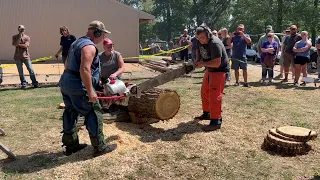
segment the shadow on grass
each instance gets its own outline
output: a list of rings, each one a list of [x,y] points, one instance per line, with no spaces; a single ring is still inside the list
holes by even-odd
[[[132,135],[136,136],[136,135],[140,137],[139,140],[146,143],[155,142],[158,140],[165,141],[178,141],[182,139],[184,135],[189,134],[191,134],[199,132],[203,132],[201,129],[201,125],[192,121],[185,123],[183,122],[179,124],[176,128],[169,129],[167,130],[160,128],[153,127],[152,125],[140,125],[129,123],[120,122],[116,123],[116,126],[121,130],[128,132]]]
[[[319,89],[318,87],[304,86],[298,86],[298,87],[293,85],[293,83],[286,83],[276,82],[272,84],[268,85],[264,85],[259,82],[250,82],[250,86],[255,87],[271,86],[275,86],[277,90],[278,89],[288,89],[305,90],[314,90]]]
[[[20,87],[20,85],[10,85],[6,86],[2,85],[1,87],[0,85],[0,92],[3,91],[21,90],[23,90]],[[54,83],[44,84],[39,83],[42,89],[43,88],[47,88],[58,87],[57,84],[58,83]],[[31,87],[33,86],[29,86],[24,90],[26,91],[36,89],[36,88]]]
[[[40,171],[46,169],[51,169],[59,166],[64,164],[87,160],[92,158],[91,154],[93,149],[92,147],[88,147],[83,150],[73,154],[69,156],[65,156],[62,152],[48,152],[44,151],[32,153],[33,154],[24,155],[20,155],[16,156],[16,160],[5,159],[0,161],[1,168],[4,173],[10,173],[27,174]]]

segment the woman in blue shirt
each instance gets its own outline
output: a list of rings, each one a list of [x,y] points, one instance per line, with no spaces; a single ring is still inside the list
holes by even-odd
[[[300,41],[296,42],[293,48],[293,50],[296,54],[294,61],[295,65],[295,80],[294,85],[296,86],[298,83],[300,76],[301,72],[303,73],[303,77],[307,77],[307,63],[309,62],[310,54],[310,49],[312,45],[312,43],[309,39],[308,41],[308,32],[306,31],[302,31],[301,34],[302,39]],[[307,84],[304,82],[303,82],[299,85],[304,86]]]

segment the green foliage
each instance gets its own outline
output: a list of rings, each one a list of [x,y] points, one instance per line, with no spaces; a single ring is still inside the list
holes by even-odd
[[[264,33],[266,25],[272,25],[276,32],[281,32],[292,24],[296,24],[300,30],[306,30],[311,32],[314,39],[319,32],[320,26],[320,11],[319,6],[320,0],[268,0],[264,1],[246,0],[160,0],[118,0],[137,9],[153,14],[157,19],[152,23],[142,24],[140,28],[140,40],[143,41],[150,39],[154,39],[169,40],[182,34],[183,28],[188,28],[190,34],[199,25],[204,23],[212,29],[218,30],[223,27],[229,28],[231,32],[235,30],[237,25],[241,23],[245,25],[247,33],[257,35]]]

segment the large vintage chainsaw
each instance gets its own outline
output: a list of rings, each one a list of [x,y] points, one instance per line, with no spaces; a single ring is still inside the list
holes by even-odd
[[[129,82],[124,83],[124,82],[118,79],[114,80],[108,80],[103,86],[103,91],[98,93],[98,98],[102,104],[103,109],[107,109],[113,104],[124,107],[125,111],[135,115],[136,117],[151,118],[156,119],[156,122],[160,120],[166,120],[170,119],[175,116],[178,111],[180,107],[180,98],[176,91],[167,89],[159,89],[154,87],[162,85],[168,82],[180,77],[193,71],[194,67],[193,63],[189,62],[190,63],[184,63],[180,66],[174,69],[169,70],[153,78],[138,84],[134,84]],[[155,68],[156,71],[159,68]]]

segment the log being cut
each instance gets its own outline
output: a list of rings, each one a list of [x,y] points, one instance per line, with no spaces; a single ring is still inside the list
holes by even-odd
[[[126,111],[129,119],[136,123],[147,122],[157,122],[161,120],[168,120],[172,118],[176,115],[179,110],[180,106],[180,98],[177,92],[173,90],[154,88],[158,86],[166,83],[182,76],[189,73],[194,70],[194,65],[190,63],[184,63],[182,66],[175,69],[169,70],[153,78],[139,84],[125,83],[118,79],[112,81],[110,80],[104,84],[104,88],[103,92],[98,93],[98,98],[102,104],[105,109],[112,105],[116,105],[124,107],[125,111]],[[151,120],[139,120],[142,118],[148,118]],[[114,120],[117,121],[116,115]],[[123,115],[123,109],[122,112],[122,117]]]

